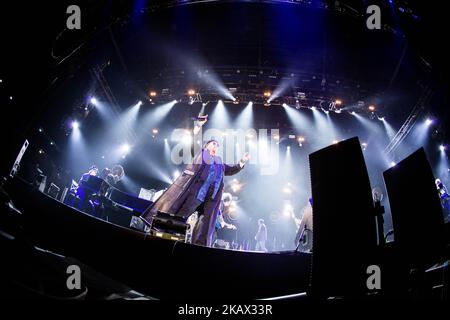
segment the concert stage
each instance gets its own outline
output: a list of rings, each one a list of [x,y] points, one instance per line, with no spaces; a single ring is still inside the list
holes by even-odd
[[[44,1],[31,2],[24,11],[22,2],[3,2],[0,12],[3,66],[0,70],[0,105],[2,109],[0,173],[2,193],[0,221],[0,295],[18,297],[100,300],[116,299],[209,300],[282,298],[306,301],[336,299],[449,299],[450,219],[449,105],[450,97],[449,49],[431,36],[448,28],[446,12],[423,1],[297,0],[116,0],[103,5],[101,1],[79,0],[79,5],[63,0],[45,7]]]
[[[19,180],[7,182],[6,190],[22,214],[14,217],[10,216],[9,231],[16,238],[8,242],[23,242],[76,260],[100,274],[139,292],[157,299],[182,299],[186,300],[205,299],[217,300],[224,299],[258,299],[302,293],[308,289],[311,260],[311,254],[288,252],[272,253],[244,252],[209,248],[152,237],[140,232],[118,226],[96,218],[67,206]],[[8,251],[13,256],[20,256],[23,252]],[[11,214],[2,210],[2,219]],[[65,268],[57,272],[64,275]],[[8,241],[2,238],[3,246]],[[210,293],[214,285],[214,296]]]

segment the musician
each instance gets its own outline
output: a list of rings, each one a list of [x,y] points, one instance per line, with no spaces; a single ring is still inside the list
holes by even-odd
[[[267,229],[263,219],[259,219],[258,222],[258,231],[255,237],[256,242],[256,251],[261,251],[266,252],[268,251],[265,246],[265,242],[267,241]]]
[[[213,243],[216,245],[216,243],[221,242],[228,248],[230,247],[230,243],[235,239],[229,239],[230,237],[225,230],[237,230],[237,227],[234,225],[225,221],[224,215],[230,206],[232,201],[232,195],[229,193],[223,193],[222,198],[218,215],[215,226],[214,239]]]
[[[91,190],[87,189],[83,186],[84,182],[88,181],[89,177],[92,176],[98,176],[99,171],[97,166],[95,165],[94,165],[90,167],[88,172],[84,173],[81,177],[79,181],[79,184],[76,191],[76,195],[80,200],[77,208],[83,211],[86,211],[86,205],[88,204],[89,196],[93,193]],[[89,209],[91,209],[90,206]]]
[[[445,216],[446,215],[449,214],[450,210],[450,196],[446,187],[441,181],[440,179],[436,179],[435,181],[436,187],[438,192],[442,207],[443,207]]]
[[[103,169],[100,175],[100,178],[104,180],[106,180],[107,176],[112,173],[111,170],[112,169],[110,169],[106,167],[106,168]]]
[[[107,175],[106,180],[110,185],[114,185],[121,181],[125,175],[125,173],[124,168],[120,165],[115,165],[113,168],[111,173]]]
[[[207,121],[207,115],[196,121],[194,129],[194,137],[191,149],[192,163],[188,165],[184,171],[164,193],[141,217],[148,223],[151,223],[152,218],[159,211],[180,216],[186,219],[197,210],[199,217],[192,234],[192,243],[207,246],[211,246],[214,232],[214,228],[218,214],[224,185],[224,176],[234,175],[241,171],[250,157],[247,152],[242,159],[237,165],[231,166],[223,163],[221,158],[217,154],[219,147],[219,143],[215,140],[211,140],[206,143],[198,154],[194,156],[194,142],[198,140],[198,135],[202,127]]]
[[[88,172],[82,175],[82,177],[80,179],[80,184],[83,181],[88,181],[86,180],[90,177],[88,176],[98,176],[99,170],[97,166],[95,165],[94,165],[90,167]]]

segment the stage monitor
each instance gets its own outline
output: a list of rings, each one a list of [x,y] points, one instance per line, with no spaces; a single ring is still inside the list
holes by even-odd
[[[434,263],[441,256],[444,246],[444,222],[443,213],[431,168],[424,150],[421,148],[401,162],[383,173],[389,199],[394,231],[394,245],[407,262],[420,266],[424,264]]]
[[[360,296],[366,292],[367,269],[372,263],[373,255],[377,245],[377,237],[373,203],[369,179],[359,139],[355,137],[328,147],[309,155],[312,189],[313,215],[313,258],[311,287],[313,296],[325,297],[334,296]]]

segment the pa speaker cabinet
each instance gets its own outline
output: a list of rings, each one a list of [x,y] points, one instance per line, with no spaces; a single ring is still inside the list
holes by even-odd
[[[442,209],[434,181],[434,177],[424,149],[421,148],[393,167],[383,173],[390,204],[394,231],[394,243],[399,252],[407,262],[419,266],[429,263],[433,263],[440,258],[444,248],[444,221]]]
[[[373,263],[372,259],[377,245],[377,237],[373,203],[369,179],[359,139],[355,137],[312,153],[309,157],[312,188],[313,208],[313,257],[311,287],[311,293],[316,296],[324,297],[335,296],[358,296],[365,293],[367,289],[367,267]]]

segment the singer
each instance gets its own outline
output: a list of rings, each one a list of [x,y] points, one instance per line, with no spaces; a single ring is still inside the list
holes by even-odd
[[[224,176],[229,176],[239,173],[250,159],[250,155],[246,152],[240,162],[233,166],[228,165],[223,163],[221,158],[217,154],[219,147],[219,142],[215,140],[207,141],[200,152],[194,156],[194,141],[196,141],[201,128],[207,121],[207,116],[197,118],[194,127],[194,137],[191,148],[191,155],[194,161],[187,165],[186,169],[164,193],[142,216],[145,221],[150,222],[152,217],[159,211],[180,216],[187,220],[190,215],[197,211],[199,215],[198,220],[192,233],[192,243],[205,246],[211,246],[223,191],[224,183]]]

